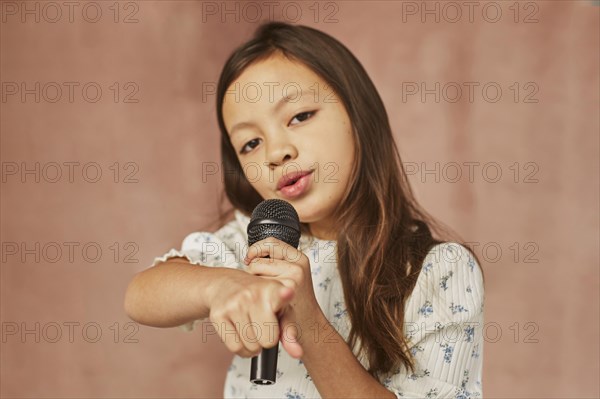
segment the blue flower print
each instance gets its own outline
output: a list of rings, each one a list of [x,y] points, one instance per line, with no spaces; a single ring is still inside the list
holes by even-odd
[[[337,319],[339,319],[347,313],[347,310],[342,308],[344,307],[343,306],[341,302],[336,302],[334,305],[334,306],[336,310],[334,314],[334,318]]]
[[[428,369],[423,369],[425,370],[417,371],[416,373],[412,373],[408,378],[412,380],[417,380],[418,378],[422,378],[430,375],[430,373]]]
[[[426,394],[426,398],[428,399],[433,398],[437,398],[439,394],[439,392],[437,388],[432,388],[434,389],[430,389]]]
[[[319,284],[318,286],[323,288],[323,290],[327,290],[328,287],[331,282],[331,280],[328,276],[325,280],[320,283]]]
[[[236,374],[236,377],[239,378],[243,377],[243,373],[239,372],[237,369],[236,365],[232,363],[228,369],[228,373],[231,372],[232,374]]]
[[[417,345],[413,347],[412,347],[410,351],[413,357],[414,356],[415,356],[417,352],[423,352],[424,350],[423,346]]]
[[[474,334],[474,327],[472,326],[468,326],[464,329],[465,335],[466,333],[465,340],[467,342],[473,342]]]
[[[471,287],[469,286],[466,287],[466,292],[471,293],[472,291]]]
[[[442,277],[440,283],[440,287],[444,289],[445,290],[447,290],[448,287],[447,284],[448,279],[453,275],[453,271],[449,271],[448,274]]]
[[[392,381],[392,378],[390,377],[388,377],[384,379],[382,383],[386,388],[389,388]]]
[[[463,371],[463,379],[461,382],[461,388],[466,389],[467,384],[469,380],[469,370],[467,369]]]
[[[473,271],[475,264],[475,262],[473,258],[469,254],[468,261],[467,263],[470,268],[471,271]]]
[[[439,345],[443,348],[444,356],[444,360],[446,363],[450,363],[451,362],[453,353],[454,347],[448,344],[441,344]]]
[[[292,388],[288,388],[287,392],[285,394],[285,398],[288,399],[303,399],[306,397],[295,390],[292,390]]]
[[[432,313],[433,315],[433,309],[432,304],[430,301],[426,301],[421,308],[420,308],[418,313],[424,316],[425,317],[429,317]]]
[[[478,392],[470,392],[467,390],[467,386],[469,379],[469,370],[467,369],[463,371],[463,378],[461,382],[461,387],[456,389],[455,394],[455,398],[468,399],[478,397],[480,396]]]
[[[455,399],[469,399],[470,397],[469,395],[468,397],[468,392],[461,388],[457,388],[456,392],[455,393]]]
[[[476,344],[473,349],[471,355],[472,358],[479,358],[480,354],[479,353],[479,344]]]
[[[432,264],[433,263],[429,262],[423,267],[423,272],[425,273],[429,273],[429,272],[432,268]]]
[[[468,309],[464,308],[463,306],[458,304],[456,306],[452,301],[449,307],[449,308],[452,312],[452,314],[455,314],[461,312],[468,312]]]
[[[319,262],[318,249],[318,247],[313,245],[311,248],[311,258],[312,262],[317,263]]]

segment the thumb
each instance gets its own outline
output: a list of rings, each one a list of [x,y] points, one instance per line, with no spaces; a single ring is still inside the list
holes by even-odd
[[[280,331],[280,339],[284,348],[288,353],[288,354],[294,358],[299,359],[303,356],[303,350],[298,340],[300,332],[298,324],[293,321],[296,317],[293,317],[294,309],[289,305],[282,314],[279,321]]]
[[[292,299],[295,293],[294,289],[289,287],[284,286],[280,288],[279,293],[281,299],[285,302],[287,302]]]

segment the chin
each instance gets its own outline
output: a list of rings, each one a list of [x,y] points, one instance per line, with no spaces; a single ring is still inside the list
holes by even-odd
[[[298,213],[300,221],[303,223],[311,224],[323,220],[323,216],[319,213],[317,209],[308,207],[309,211],[305,211],[300,207],[296,208],[296,209]]]

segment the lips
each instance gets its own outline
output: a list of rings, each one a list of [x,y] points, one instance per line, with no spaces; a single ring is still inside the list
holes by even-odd
[[[301,178],[313,172],[311,171],[302,171],[298,172],[295,172],[284,175],[278,182],[277,186],[277,190],[281,190],[284,187],[290,185],[294,183]]]

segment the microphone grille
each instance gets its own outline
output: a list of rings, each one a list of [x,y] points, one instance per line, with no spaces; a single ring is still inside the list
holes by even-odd
[[[270,237],[274,237],[283,241],[295,248],[298,247],[300,236],[300,226],[299,217],[293,206],[284,200],[276,199],[269,199],[263,201],[256,206],[252,213],[250,223],[248,226],[248,236],[249,246],[260,240]]]

